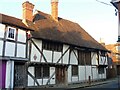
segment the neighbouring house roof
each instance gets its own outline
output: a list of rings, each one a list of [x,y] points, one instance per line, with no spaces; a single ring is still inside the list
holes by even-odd
[[[22,21],[23,20],[13,17],[3,14],[0,13],[0,23],[6,24],[11,26],[15,26],[26,30],[34,30],[30,28],[25,25]]]
[[[33,23],[34,21],[34,25],[39,29],[37,30],[32,32],[32,37],[38,39],[42,39],[47,40],[54,41],[67,44],[74,45],[80,47],[90,48],[95,49],[103,50],[107,51],[107,49],[99,43],[86,32],[81,26],[76,23],[64,19],[59,17],[58,20],[58,22],[53,20],[52,16],[48,14],[46,14],[40,11],[36,11],[38,12],[34,15]]]
[[[116,48],[116,44],[107,44],[109,45],[105,45],[107,49],[111,51],[113,53],[118,53],[117,49]]]

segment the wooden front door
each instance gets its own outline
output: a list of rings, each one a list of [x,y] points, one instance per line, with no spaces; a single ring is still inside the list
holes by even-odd
[[[26,72],[25,65],[23,64],[15,64],[14,71],[14,85],[15,89],[17,86],[17,88],[20,87],[25,87],[26,85],[27,80],[26,77]]]
[[[65,67],[56,67],[56,84],[64,84],[66,79],[66,75],[64,74],[66,74],[65,69]]]

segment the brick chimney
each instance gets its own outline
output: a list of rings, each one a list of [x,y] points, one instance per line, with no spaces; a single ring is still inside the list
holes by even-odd
[[[27,1],[22,4],[23,10],[23,22],[27,20],[32,21],[33,17],[33,13],[34,5],[28,1]]]
[[[51,14],[54,20],[57,21],[58,21],[58,0],[51,0],[51,7],[52,11],[51,9]]]

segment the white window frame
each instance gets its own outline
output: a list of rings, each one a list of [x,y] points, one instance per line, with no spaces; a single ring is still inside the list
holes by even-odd
[[[15,40],[16,34],[16,28],[10,27],[8,27],[7,30],[7,39],[11,40]],[[14,38],[9,37],[9,29],[13,29],[14,31]]]

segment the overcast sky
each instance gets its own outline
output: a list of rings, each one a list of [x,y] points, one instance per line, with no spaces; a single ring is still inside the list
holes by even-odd
[[[101,3],[95,0],[59,0],[59,17],[61,17],[65,19],[67,19],[74,22],[79,23],[79,25],[83,28],[94,38],[98,41],[100,41],[100,38],[104,38],[103,39],[106,44],[116,43],[118,34],[118,16],[115,16],[115,8],[112,6],[110,6],[111,4],[110,3],[111,0],[98,0],[100,1],[108,4],[106,4]],[[12,16],[19,18],[22,18],[22,3],[26,0],[0,0],[0,13],[6,14]],[[46,13],[51,14],[51,5],[50,1],[52,0],[27,0],[30,2],[34,4],[35,5],[35,9],[42,11]],[[110,4],[110,5],[106,5],[109,4]]]

